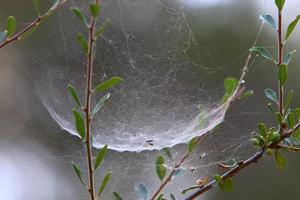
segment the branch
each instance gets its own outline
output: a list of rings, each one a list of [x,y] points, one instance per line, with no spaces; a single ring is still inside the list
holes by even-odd
[[[265,150],[269,148],[274,149],[278,149],[278,146],[280,142],[286,138],[290,137],[292,134],[300,128],[300,122],[293,127],[293,129],[285,130],[281,131],[281,138],[278,142],[274,142],[266,146],[249,158],[248,159],[237,164],[237,166],[233,168],[221,176],[223,181],[229,178],[231,178],[238,174],[241,170],[254,163],[256,163],[263,157]],[[186,200],[192,200],[209,190],[211,189],[218,184],[216,180],[214,180],[209,183],[200,188],[200,189],[185,199]]]
[[[88,171],[89,187],[88,192],[89,190],[90,200],[94,200],[96,199],[95,194],[94,173],[93,160],[91,139],[91,121],[92,123],[91,114],[91,101],[93,89],[92,87],[93,75],[92,77],[93,72],[93,68],[94,58],[93,54],[94,50],[95,38],[95,32],[96,18],[92,14],[88,28],[88,33],[89,37],[88,42],[88,50],[86,60],[87,58],[87,63],[86,68],[87,72],[86,81],[86,90],[85,107],[84,109],[86,121],[86,142],[85,140],[86,147]],[[95,0],[95,4],[99,5],[100,4],[100,0]]]
[[[21,39],[21,36],[28,32],[39,25],[40,22],[45,19],[51,14],[60,8],[67,0],[60,0],[60,1],[56,6],[51,8],[45,13],[41,15],[40,15],[28,25],[22,29],[17,33],[15,34],[11,37],[7,38],[5,41],[0,44],[0,49],[9,44],[13,42],[14,41]]]

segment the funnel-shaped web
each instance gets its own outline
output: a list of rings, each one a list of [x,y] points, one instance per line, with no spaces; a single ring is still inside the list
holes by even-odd
[[[194,34],[199,34],[192,29],[191,25],[197,21],[188,20],[185,11],[186,7],[183,1],[138,1],[117,0],[104,2],[100,22],[109,17],[112,23],[98,43],[97,53],[94,66],[94,85],[112,76],[122,76],[125,82],[110,91],[111,97],[109,101],[95,118],[92,124],[93,143],[96,148],[106,144],[112,149],[120,151],[138,151],[156,149],[173,146],[180,143],[186,143],[192,138],[200,135],[210,130],[222,122],[227,107],[218,103],[223,92],[220,88],[209,86],[214,69],[204,66],[212,63],[210,56],[202,47],[196,39]],[[38,58],[39,68],[34,70],[35,90],[52,117],[62,128],[72,134],[76,135],[71,109],[76,106],[67,93],[66,86],[70,83],[76,87],[80,95],[80,99],[84,104],[85,78],[85,57],[76,41],[76,36],[79,31],[85,34],[85,30],[78,20],[69,10],[69,6],[78,6],[85,10],[86,6],[78,2],[70,1],[68,5],[63,8],[52,19],[51,31],[46,34],[41,33],[44,43],[37,45],[33,48],[34,55]],[[105,94],[96,94],[93,98],[93,104]],[[48,48],[47,52],[41,52],[43,48]]]

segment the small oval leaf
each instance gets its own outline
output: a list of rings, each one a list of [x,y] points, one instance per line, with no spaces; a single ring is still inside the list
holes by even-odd
[[[82,184],[83,184],[86,188],[87,186],[83,180],[82,175],[81,169],[75,164],[72,162],[72,166],[75,172]]]
[[[85,54],[88,54],[88,43],[85,37],[80,33],[78,33],[77,38],[78,43],[79,43],[83,50]]]
[[[277,7],[280,11],[283,9],[285,2],[285,0],[275,0],[275,3]]]
[[[138,184],[134,186],[136,192],[138,197],[138,200],[147,200],[148,192],[148,191],[145,185],[143,184]]]
[[[265,15],[261,14],[259,18],[260,18],[262,22],[269,25],[273,28],[276,29],[277,27],[275,23],[275,21],[271,15]]]
[[[93,17],[98,17],[100,12],[100,8],[101,8],[99,4],[91,4],[89,8],[91,13]]]
[[[289,40],[288,39],[291,35],[300,19],[300,15],[298,15],[295,20],[290,23],[287,30],[285,38],[285,40]]]
[[[105,102],[109,99],[110,95],[109,93],[107,94],[100,99],[97,103],[92,112],[92,117],[94,117],[99,111],[103,106]]]
[[[272,101],[276,103],[277,104],[278,104],[278,100],[277,93],[271,89],[269,88],[268,87],[265,91],[265,96],[271,100]]]
[[[77,104],[80,108],[81,106],[80,100],[79,100],[77,91],[75,87],[70,84],[67,86],[67,88],[69,92],[70,96],[72,96],[74,100]]]
[[[101,164],[101,163],[105,156],[107,152],[107,147],[109,146],[105,145],[98,153],[97,157],[96,157],[94,169],[96,170]]]
[[[250,52],[254,52],[259,54],[265,58],[270,60],[275,61],[271,53],[265,48],[260,46],[255,46],[257,47],[252,47],[250,50]]]
[[[82,13],[80,9],[76,7],[71,7],[70,9],[72,10],[76,17],[77,16],[81,22],[87,26],[88,26],[88,25],[87,21],[85,17]]]
[[[293,57],[293,56],[296,52],[296,50],[294,50],[292,51],[286,55],[283,61],[283,64],[288,65]]]
[[[7,19],[6,29],[7,31],[7,37],[9,37],[13,36],[14,33],[16,28],[16,18],[13,16],[9,16]]]
[[[82,140],[84,140],[85,136],[85,126],[84,121],[82,116],[77,110],[73,109],[72,112],[73,110],[73,115],[75,123],[76,129]]]
[[[162,156],[158,156],[156,160],[156,171],[157,175],[161,181],[163,181],[167,171],[164,158]]]
[[[1,32],[0,33],[0,43],[2,43],[5,39],[7,35],[7,31],[6,30]]]
[[[285,160],[282,154],[277,150],[276,152],[275,150],[275,158],[277,165],[278,166],[280,170],[284,170],[285,166]]]
[[[103,82],[96,86],[95,91],[98,92],[102,92],[107,90],[117,85],[123,81],[124,80],[120,77],[115,76]]]
[[[100,197],[100,196],[104,190],[108,182],[109,181],[112,174],[112,173],[110,170],[103,179],[99,189],[98,197]]]
[[[280,66],[279,64],[278,73],[278,78],[281,86],[283,86],[287,80],[288,78],[288,69],[287,65],[283,64],[281,64]]]

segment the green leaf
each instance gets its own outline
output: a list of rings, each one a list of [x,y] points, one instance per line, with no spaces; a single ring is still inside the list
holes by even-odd
[[[275,0],[275,3],[277,7],[280,11],[283,9],[285,2],[285,0]]]
[[[92,112],[92,117],[94,117],[99,111],[103,106],[105,102],[109,99],[110,95],[109,93],[107,94],[100,99],[97,103]]]
[[[170,194],[170,199],[172,200],[176,200],[176,198],[171,192]]]
[[[277,27],[275,23],[275,21],[271,15],[265,15],[261,14],[259,17],[263,23],[270,25],[272,28],[276,29]]]
[[[13,16],[9,16],[7,19],[6,29],[7,31],[7,37],[9,37],[13,36],[14,33],[16,28],[16,18]]]
[[[269,88],[267,88],[264,92],[266,97],[269,98],[269,99],[277,104],[278,104],[278,100],[277,93],[271,89]]]
[[[120,77],[115,76],[103,82],[96,86],[95,91],[98,92],[103,92],[117,85],[123,81],[124,80]]]
[[[288,78],[288,69],[287,65],[283,64],[280,64],[278,70],[278,78],[281,86],[283,86],[287,80]]]
[[[285,103],[285,108],[286,110],[289,106],[292,100],[294,94],[293,90],[290,90],[288,93]]]
[[[184,194],[186,194],[188,191],[201,188],[198,186],[200,185],[195,185],[193,186],[192,186],[183,190],[181,193]]]
[[[192,152],[195,147],[196,147],[197,143],[197,137],[196,137],[192,139],[191,139],[188,144],[188,151],[191,152]]]
[[[73,116],[75,121],[76,129],[80,136],[83,141],[85,137],[85,126],[84,121],[82,116],[77,110],[73,109],[72,112],[73,110]]]
[[[116,200],[122,200],[121,196],[116,192],[115,191],[113,192],[114,198]]]
[[[163,181],[167,171],[164,158],[162,156],[158,156],[156,160],[156,171],[157,175],[161,181]]]
[[[40,0],[33,0],[34,7],[37,14],[40,15],[41,14],[40,9]]]
[[[226,93],[231,94],[233,93],[238,84],[238,79],[231,77],[229,77],[224,80],[224,85]]]
[[[291,35],[300,19],[300,15],[298,15],[294,21],[292,21],[288,27],[285,38],[285,40],[289,40],[288,39]]]
[[[225,103],[230,97],[234,92],[237,86],[239,81],[237,81],[239,80],[233,77],[227,77],[224,81],[225,93],[222,98],[222,102]]]
[[[267,129],[264,123],[260,123],[258,124],[259,128],[259,131],[260,135],[264,137],[264,139],[267,135]]]
[[[72,96],[75,101],[80,108],[81,106],[80,100],[79,100],[77,91],[75,87],[70,84],[68,84],[67,88],[69,92],[70,96]]]
[[[296,52],[296,50],[294,50],[292,51],[286,55],[283,61],[283,64],[288,65],[293,57],[293,56]]]
[[[91,13],[93,17],[98,17],[100,12],[100,5],[96,4],[91,4],[89,8]]]
[[[96,158],[95,163],[94,169],[96,170],[101,164],[107,152],[107,147],[109,146],[105,145],[99,152]]]
[[[134,188],[137,194],[138,198],[138,200],[147,200],[148,192],[148,191],[145,185],[143,184],[136,184]]]
[[[80,9],[76,7],[71,7],[70,9],[72,10],[74,14],[78,17],[81,22],[87,26],[89,26],[85,17],[82,13]]]
[[[88,43],[84,36],[80,33],[78,33],[77,38],[77,39],[85,54],[88,54]]]
[[[231,178],[227,178],[226,180],[222,180],[222,177],[220,175],[216,174],[215,177],[214,177],[217,182],[219,187],[220,187],[221,190],[226,191],[232,191],[233,189],[233,182]]]
[[[87,188],[87,186],[83,180],[82,175],[81,169],[75,164],[72,162],[72,165],[75,172],[78,177],[83,185]]]
[[[7,35],[7,31],[6,30],[1,32],[0,33],[0,43],[2,43],[5,39]]]
[[[250,52],[254,52],[259,54],[265,58],[270,60],[275,61],[272,55],[265,47],[257,46],[256,47],[252,47],[250,50]]]
[[[277,150],[276,152],[275,150],[275,157],[277,165],[278,166],[280,170],[284,170],[285,166],[285,160],[282,154]]]
[[[112,174],[112,173],[110,170],[103,179],[99,189],[98,197],[100,197],[100,196],[104,190],[108,182],[109,181]]]
[[[289,125],[291,128],[295,126],[296,122],[295,117],[295,115],[292,111],[290,114],[289,112],[287,119],[288,117],[288,121]]]
[[[99,38],[101,35],[102,37],[102,35],[109,26],[111,26],[111,22],[110,19],[106,19],[96,32],[95,34],[96,38]]]

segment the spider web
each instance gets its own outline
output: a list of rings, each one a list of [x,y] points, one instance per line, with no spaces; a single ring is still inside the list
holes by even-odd
[[[108,144],[111,149],[122,151],[139,151],[149,149],[160,149],[189,141],[193,137],[198,136],[212,129],[221,123],[227,110],[226,106],[220,104],[220,100],[223,94],[222,81],[225,76],[219,76],[219,71],[243,59],[247,51],[227,62],[222,64],[216,64],[212,55],[201,45],[202,39],[196,38],[195,33],[199,35],[195,21],[188,18],[185,14],[193,11],[189,6],[182,1],[120,1],[104,2],[103,19],[110,18],[113,24],[99,41],[99,48],[95,63],[94,81],[98,83],[113,75],[121,75],[126,81],[119,87],[112,90],[111,100],[96,118],[93,127],[94,146],[99,147],[104,144]],[[87,4],[77,1],[69,1],[69,4],[64,7],[41,28],[40,35],[36,35],[34,39],[25,41],[21,47],[20,55],[24,55],[23,59],[30,77],[34,84],[34,91],[55,121],[65,130],[76,136],[71,110],[75,105],[66,90],[66,84],[71,83],[77,87],[82,101],[85,87],[85,57],[76,42],[76,33],[86,31],[68,9],[72,6],[80,7],[83,11],[87,10]],[[145,144],[146,140],[153,140],[153,145]],[[207,122],[201,125],[200,120]]]
[[[224,92],[218,88],[214,88],[206,84],[219,68],[206,66],[205,63],[192,58],[200,55],[207,64],[211,62],[210,55],[202,49],[196,40],[185,13],[185,7],[183,1],[117,1],[104,3],[103,8],[102,19],[108,18],[112,21],[112,25],[98,43],[98,48],[93,77],[95,84],[117,74],[125,79],[123,84],[111,91],[111,97],[110,101],[95,118],[92,129],[94,146],[99,147],[106,144],[112,149],[120,151],[136,151],[156,149],[160,149],[189,141],[193,137],[198,136],[210,130],[222,122],[226,111],[226,107],[220,107],[219,99]],[[32,75],[35,82],[35,91],[54,120],[65,130],[72,134],[77,135],[74,125],[71,110],[75,105],[65,89],[68,83],[72,84],[78,89],[82,103],[85,86],[85,59],[75,40],[76,34],[85,30],[71,12],[63,9],[58,15],[59,26],[45,36],[49,42],[34,47],[34,56],[39,58],[38,61],[40,66]],[[71,1],[71,5],[87,10],[85,4]],[[206,118],[207,123],[203,126],[199,126],[199,112],[202,119]],[[191,55],[189,51],[197,46],[197,55]],[[40,48],[48,48],[47,52],[41,52]],[[102,96],[96,96],[94,102]],[[150,145],[145,141],[151,141]]]

